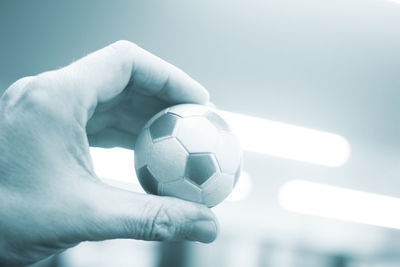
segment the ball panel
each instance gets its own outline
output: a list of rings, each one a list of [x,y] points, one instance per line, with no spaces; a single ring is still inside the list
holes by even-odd
[[[216,157],[222,172],[224,173],[233,174],[236,172],[241,162],[242,153],[239,142],[236,137],[229,133],[221,132],[219,138],[216,149]]]
[[[177,105],[169,108],[168,113],[171,113],[179,116],[183,118],[186,117],[197,116],[201,116],[205,114],[210,108],[206,106],[195,104],[180,104],[182,105]]]
[[[225,199],[229,195],[233,188],[233,183],[234,179],[233,175],[218,173],[213,177],[211,178],[210,182],[205,185],[202,190],[203,203],[209,207],[213,207]]]
[[[152,154],[148,161],[148,166],[150,170],[158,180],[160,182],[167,182],[172,181],[184,176],[187,158],[188,154],[181,144],[174,137],[162,140],[153,144]]]
[[[173,135],[174,129],[176,129],[178,122],[179,117],[175,115],[167,113],[165,114],[164,114],[158,118],[151,124],[149,128],[150,134],[154,142],[158,139],[169,137]]]
[[[215,151],[216,144],[218,140],[218,132],[216,128],[204,117],[191,117],[187,118],[180,119],[180,124],[179,128],[177,132],[177,137],[189,152],[192,153],[211,152]]]
[[[158,183],[156,179],[147,167],[148,166],[143,166],[145,167],[141,167],[138,171],[138,177],[139,181],[143,188],[147,193],[154,194],[158,194]]]
[[[213,111],[209,110],[205,115],[205,116],[214,126],[216,128],[220,131],[225,131],[229,132],[231,131],[229,126],[225,120],[219,115]]]
[[[155,120],[156,120],[168,112],[168,109],[165,109],[161,111],[156,114],[152,117],[150,119],[145,125],[143,128],[144,129],[146,129],[150,127],[150,125],[152,125]]]
[[[186,166],[185,174],[185,178],[189,179],[195,183],[200,186],[216,173],[218,169],[216,161],[214,155],[207,153],[201,154],[189,154],[188,160]]]
[[[149,160],[150,156],[151,158],[152,150],[153,146],[152,139],[148,130],[149,129],[144,129],[139,135],[136,141],[135,148],[134,147],[135,158],[134,156],[135,164],[135,168],[138,169],[145,165]]]
[[[196,186],[185,179],[182,179],[178,180],[167,183],[162,184],[160,189],[162,195],[171,196],[177,197],[185,200],[192,201],[200,203],[202,202],[202,194],[201,189]]]

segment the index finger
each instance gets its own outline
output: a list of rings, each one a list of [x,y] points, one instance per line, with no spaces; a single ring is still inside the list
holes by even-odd
[[[143,49],[137,46],[136,47],[136,58],[132,73],[133,83],[133,87],[145,95],[155,95],[164,100],[172,104],[179,103],[193,103],[206,104],[209,99],[209,95],[206,89],[199,83],[193,79],[187,74],[180,69]]]
[[[141,48],[132,42],[126,41],[118,41],[110,45],[84,57],[64,68],[57,70],[41,74],[37,78],[38,81],[42,81],[41,85],[47,85],[52,88],[46,93],[54,98],[60,98],[59,101],[69,101],[71,107],[78,105],[80,109],[82,105],[87,109],[89,117],[99,101],[103,103],[111,100],[120,94],[128,85],[132,89],[137,90],[146,95],[153,95],[160,98],[170,104],[187,103],[195,103],[204,104],[208,102],[209,96],[206,89],[188,75],[178,68]]]
[[[69,67],[74,69],[75,76],[73,79],[77,85],[81,81],[85,84],[92,84],[87,90],[92,90],[97,92],[97,97],[99,101],[104,102],[116,96],[129,84],[135,89],[146,95],[156,95],[167,102],[176,103],[184,103],[189,102],[203,104],[207,102],[209,98],[207,90],[201,85],[184,72],[178,68],[145,50],[133,43],[128,41],[118,41],[81,59],[70,65]],[[90,82],[86,80],[95,78],[96,82]]]

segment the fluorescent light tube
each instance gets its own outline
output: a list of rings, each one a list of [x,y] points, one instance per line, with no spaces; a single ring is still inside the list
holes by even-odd
[[[400,217],[399,213],[400,207],[400,199],[398,198],[381,195],[316,183],[299,180],[294,180],[285,184],[281,189],[279,195],[279,200],[281,207],[289,211],[305,214],[372,225],[397,229],[400,229]]]
[[[101,178],[116,180],[116,181],[128,183],[139,183],[136,176],[134,165],[134,152],[131,150],[120,148],[102,149],[104,148],[91,147],[90,151],[93,163],[93,167],[96,174]]]
[[[238,137],[244,150],[283,158],[332,167],[336,167],[342,165],[348,160],[350,153],[350,147],[346,139],[338,135],[326,132],[314,130],[288,124],[230,112],[220,111],[220,115],[228,122],[234,132]]]

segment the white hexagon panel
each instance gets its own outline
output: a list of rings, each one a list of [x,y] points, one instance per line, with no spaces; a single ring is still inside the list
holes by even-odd
[[[167,183],[163,183],[160,188],[162,189],[158,192],[162,195],[167,196],[172,196],[180,198],[186,200],[199,203],[202,203],[202,193],[201,189],[186,179],[181,179]]]
[[[206,118],[201,116],[182,118],[180,122],[180,126],[177,132],[177,137],[181,142],[190,154],[191,153],[212,152],[215,150],[218,139],[219,133],[212,123]]]
[[[184,176],[188,154],[181,144],[174,138],[168,138],[153,144],[152,153],[147,165],[152,174],[156,177],[158,181],[163,183],[172,181]]]
[[[230,193],[233,189],[234,185],[234,176],[229,174],[216,173],[205,185],[202,189],[203,203],[209,207],[213,207],[225,199]]]
[[[171,107],[155,115],[145,126],[139,135],[135,149],[135,167],[140,182],[147,193],[172,196],[183,199],[204,204],[210,207],[215,206],[229,195],[240,176],[242,155],[238,140],[232,134],[228,124],[210,107],[192,104],[185,104]]]

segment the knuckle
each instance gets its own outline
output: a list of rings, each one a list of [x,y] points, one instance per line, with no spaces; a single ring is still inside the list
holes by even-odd
[[[35,78],[29,85],[26,89],[21,97],[20,102],[21,107],[25,110],[30,111],[34,111],[38,112],[42,115],[51,114],[53,115],[57,113],[56,108],[53,103],[45,82],[42,78]]]
[[[126,40],[120,40],[118,41],[117,41],[112,44],[111,43],[111,47],[119,51],[125,52],[123,51],[129,50],[136,49],[137,45],[134,43],[130,41]]]
[[[123,75],[120,80],[123,81],[124,85],[125,86],[131,75],[132,71],[136,64],[135,63],[137,59],[139,51],[138,47],[135,43],[125,40],[121,40],[112,44],[106,48],[107,53],[113,57],[114,64],[113,69],[118,71],[116,73]]]
[[[155,206],[157,207],[153,207],[152,211],[152,215],[149,217],[147,225],[147,235],[144,239],[161,241],[168,240],[172,240],[176,238],[177,232],[177,226],[174,213],[176,213],[172,209],[161,203]]]
[[[30,84],[35,78],[35,76],[30,76],[19,79],[15,82],[7,88],[7,89],[2,96],[2,101],[7,103],[17,98],[28,88]]]
[[[129,45],[134,44],[130,41],[126,40],[119,40],[115,42],[114,41],[114,45],[119,46],[131,46]]]
[[[37,77],[35,76],[29,76],[21,78],[13,83],[7,90],[9,93],[13,93],[12,92],[23,88],[31,82]]]
[[[5,116],[11,119],[15,117],[22,120],[24,114],[29,117],[32,115],[39,114],[42,116],[54,116],[58,114],[57,109],[52,100],[50,93],[46,75],[41,75],[37,76],[25,77],[16,82],[6,91],[1,100],[2,102],[3,112]]]
[[[33,107],[40,106],[44,105],[45,103],[49,101],[46,101],[48,96],[46,91],[43,87],[43,83],[40,78],[35,78],[37,79],[32,80],[29,84],[25,90],[23,97],[23,99],[25,102]]]

